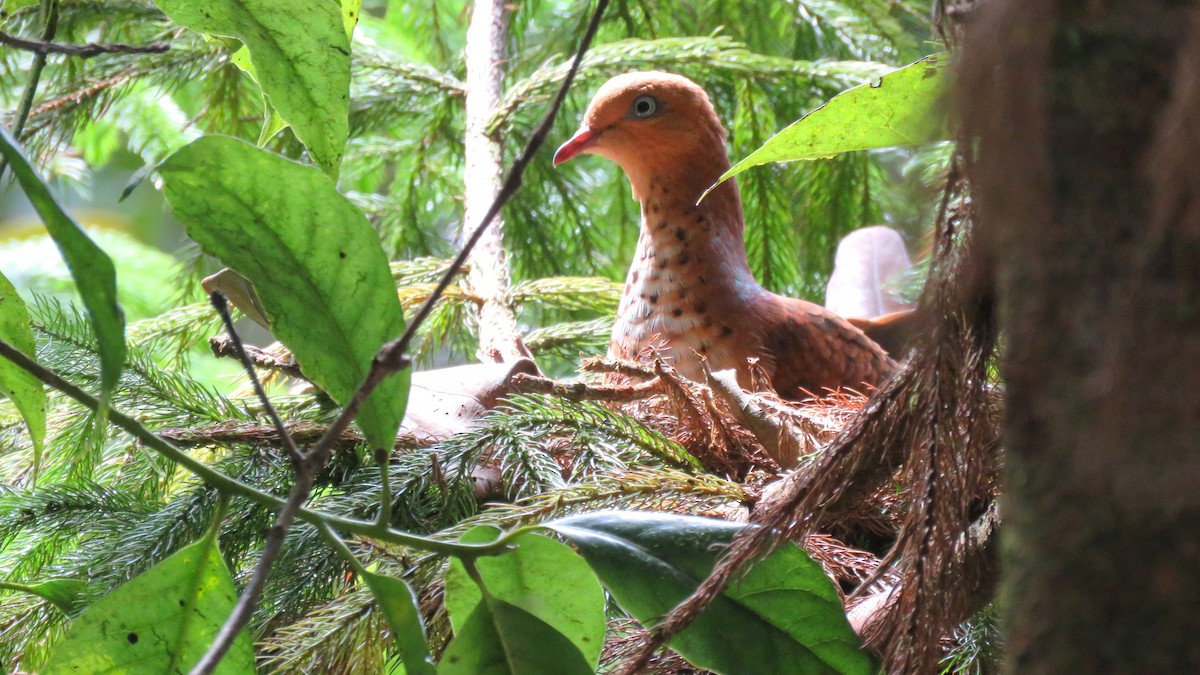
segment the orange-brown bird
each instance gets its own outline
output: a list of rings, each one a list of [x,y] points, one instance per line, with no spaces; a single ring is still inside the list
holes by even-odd
[[[641,206],[641,231],[610,343],[609,355],[632,360],[649,345],[666,343],[661,352],[684,376],[703,381],[703,371],[696,354],[706,358],[712,370],[735,368],[742,385],[749,385],[748,357],[757,357],[779,395],[794,399],[840,387],[859,389],[880,383],[895,366],[883,350],[848,322],[813,303],[776,295],[761,287],[750,272],[743,238],[744,222],[739,192],[733,180],[726,181],[697,203],[702,194],[730,167],[723,128],[704,89],[685,77],[661,72],[639,72],[616,76],[603,85],[590,103],[578,132],[558,149],[554,157],[555,166],[583,153],[600,155],[617,163],[624,171]]]

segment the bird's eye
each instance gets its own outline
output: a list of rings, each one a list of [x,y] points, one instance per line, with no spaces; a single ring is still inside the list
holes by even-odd
[[[640,95],[633,100],[630,110],[633,117],[645,119],[654,116],[658,110],[659,104],[655,98],[649,95]]]

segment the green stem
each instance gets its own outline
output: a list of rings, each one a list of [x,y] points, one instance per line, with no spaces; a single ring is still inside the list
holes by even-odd
[[[376,525],[382,528],[386,528],[390,525],[392,518],[392,496],[390,487],[389,458],[386,450],[380,452],[381,457],[378,463],[380,471],[380,479],[381,483],[380,492],[380,507],[378,516],[376,520]]]
[[[486,555],[498,555],[507,550],[507,536],[487,544],[465,544],[438,540],[395,530],[375,523],[338,516],[301,507],[296,514],[299,519],[317,526],[324,524],[340,530],[386,542],[435,553],[469,558]],[[194,458],[170,442],[156,435],[137,421],[111,408],[107,420],[147,446],[180,465],[213,487],[225,493],[238,495],[272,510],[280,510],[285,504],[285,500],[262,491],[214,469]],[[41,381],[94,411],[99,411],[100,402],[94,397],[38,363],[5,341],[0,340],[0,354]]]
[[[330,527],[326,524],[322,523],[316,527],[320,533],[326,540],[350,565],[358,576],[362,576],[368,573],[366,569],[341,537]]]

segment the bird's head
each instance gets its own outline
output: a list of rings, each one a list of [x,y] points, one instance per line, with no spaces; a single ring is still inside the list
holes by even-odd
[[[725,144],[725,132],[705,91],[695,83],[682,76],[661,72],[635,72],[616,76],[602,86],[589,105],[578,132],[558,149],[553,159],[556,166],[581,154],[590,153],[610,159],[622,167],[632,183],[635,196],[647,194],[653,180],[683,181],[694,199],[729,167]]]

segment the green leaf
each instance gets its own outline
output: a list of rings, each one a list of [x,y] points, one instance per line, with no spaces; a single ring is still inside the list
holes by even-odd
[[[215,637],[236,603],[236,593],[232,579],[211,536],[181,550],[97,601],[73,622],[67,635],[55,645],[50,659],[42,671],[46,675],[61,673],[168,673],[185,672],[198,662]],[[217,673],[254,673],[254,657],[249,633],[243,630],[217,669]]]
[[[111,259],[91,240],[83,230],[61,207],[20,150],[7,130],[0,127],[0,153],[9,164],[22,188],[34,206],[60,251],[70,271],[88,314],[91,325],[97,337],[101,369],[101,399],[105,407],[118,381],[125,361],[124,318],[117,300],[115,269]]]
[[[671,642],[671,646],[698,667],[716,672],[744,674],[809,673],[871,674],[878,671],[873,659],[861,650],[860,642],[847,621],[836,590],[821,568],[801,549],[788,543],[754,566],[735,582]],[[719,520],[669,514],[610,511],[579,515],[543,524],[574,543],[619,604],[642,623],[652,625],[695,590],[743,526]]]
[[[915,145],[945,138],[945,128],[935,110],[945,86],[945,72],[948,59],[943,55],[932,55],[882,76],[879,80],[848,89],[782,130],[720,177],[718,184],[752,167],[772,162],[821,159],[852,151],[898,146]]]
[[[10,361],[0,359],[0,393],[12,400],[25,422],[30,434],[33,447],[35,477],[40,466],[41,451],[46,430],[46,395],[42,382]],[[36,349],[28,310],[8,278],[0,273],[0,338],[27,355],[36,356]]]
[[[477,605],[448,646],[438,667],[438,675],[544,675],[551,673],[558,675],[590,675],[593,671],[577,648],[567,638],[545,622],[528,612],[504,601],[489,597]]]
[[[337,191],[332,180],[318,171],[232,138],[209,136],[198,139],[164,161],[157,169],[165,182],[164,193],[192,239],[206,251],[250,280],[257,290],[276,336],[293,351],[305,374],[343,405],[365,379],[373,357],[384,343],[403,333],[404,319],[385,254],[365,216]],[[406,406],[409,384],[408,369],[385,380],[367,399],[356,420],[373,448],[391,448]]]
[[[0,588],[22,592],[38,596],[51,603],[68,615],[73,613],[79,607],[79,596],[86,587],[86,582],[80,580],[67,578],[59,578],[33,584],[23,584],[0,581]]]
[[[348,133],[350,66],[350,46],[339,5],[329,0],[211,0],[204,2],[189,0],[156,0],[156,4],[173,20],[195,31],[239,39],[249,48],[256,78],[269,102],[305,145],[318,165],[331,175],[336,175]]]
[[[358,22],[361,10],[363,0],[341,0],[341,6],[343,25],[348,38],[352,38],[354,30]]]
[[[417,606],[417,599],[408,585],[400,579],[368,572],[361,575],[379,604],[391,629],[394,641],[401,654],[405,673],[409,675],[433,675],[435,670],[427,645],[424,627]]]
[[[604,594],[602,587],[586,562],[568,546],[550,538],[528,532],[511,540],[518,548],[502,555],[477,558],[475,565],[488,591],[493,597],[523,609],[553,627],[573,643],[593,670],[599,662],[605,630]],[[453,559],[446,577],[446,605],[456,634],[464,629],[464,623],[484,599],[481,590],[468,575],[462,561]],[[465,543],[483,543],[497,540],[500,530],[482,525],[471,530],[461,539]]]

